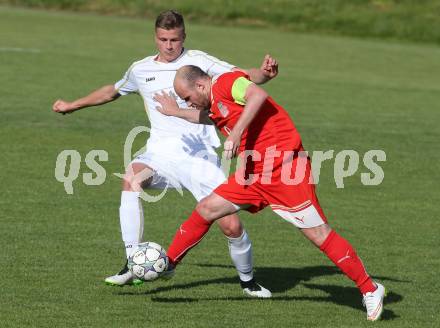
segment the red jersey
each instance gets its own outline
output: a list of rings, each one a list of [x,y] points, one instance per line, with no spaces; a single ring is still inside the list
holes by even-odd
[[[268,97],[257,115],[243,134],[239,150],[240,153],[246,150],[253,150],[258,151],[261,155],[261,160],[253,160],[254,164],[253,171],[261,169],[266,151],[269,147],[276,146],[276,151],[297,151],[302,150],[302,145],[300,136],[287,112],[270,97]],[[222,74],[213,79],[211,94],[211,107],[209,116],[224,135],[227,137],[239,118],[244,108],[244,99],[238,99],[237,92],[234,93],[235,82],[240,78],[249,80],[248,76],[242,72],[235,71]],[[275,161],[283,159],[282,153]]]
[[[269,205],[281,216],[301,228],[307,228],[317,226],[327,221],[315,194],[314,184],[310,183],[311,175],[311,167],[309,158],[298,155],[303,149],[300,136],[287,112],[270,97],[268,97],[257,115],[243,134],[239,151],[250,150],[258,151],[261,156],[258,160],[246,161],[245,171],[238,171],[230,175],[227,181],[216,188],[214,192],[233,203],[241,205],[251,205],[245,209],[251,212],[256,212]],[[239,72],[229,72],[218,76],[213,82],[211,92],[211,118],[220,129],[223,134],[227,136],[238,120],[244,108],[245,102],[245,91],[251,82],[246,74]],[[265,158],[273,157],[273,165],[265,166]],[[278,152],[275,156],[269,152],[265,153],[268,149],[273,149]],[[295,182],[289,179],[297,178],[297,171],[299,180]],[[286,153],[290,153],[290,157],[285,157]]]

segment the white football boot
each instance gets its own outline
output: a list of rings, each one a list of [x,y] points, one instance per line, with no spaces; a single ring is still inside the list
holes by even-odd
[[[128,285],[130,286],[135,285],[135,286],[143,284],[143,281],[140,280],[135,278],[128,268],[127,263],[126,263],[124,267],[120,272],[115,275],[106,278],[105,281],[106,284],[112,286],[120,286],[120,287]]]
[[[379,319],[383,311],[383,300],[386,295],[386,291],[383,285],[376,283],[377,289],[373,292],[369,292],[363,295],[363,304],[366,308],[367,312],[367,320],[371,321],[375,321]]]
[[[248,296],[259,298],[271,298],[272,296],[271,292],[267,289],[260,285],[253,279],[250,279],[252,280],[245,282],[240,280],[240,284],[243,290],[243,293]]]

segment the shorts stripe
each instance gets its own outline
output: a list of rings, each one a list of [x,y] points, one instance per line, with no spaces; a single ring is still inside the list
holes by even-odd
[[[292,207],[287,207],[282,205],[272,204],[269,206],[274,210],[280,210],[290,212],[297,212],[302,210],[311,205],[312,205],[312,201],[308,200],[307,201],[299,205]]]
[[[319,226],[326,223],[326,219],[321,217],[314,205],[311,205],[303,209],[295,212],[278,209],[274,209],[274,212],[280,216],[285,220],[291,223],[297,227],[302,229],[305,228],[311,228]]]

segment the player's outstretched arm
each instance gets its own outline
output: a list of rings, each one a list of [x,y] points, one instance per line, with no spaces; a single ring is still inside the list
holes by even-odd
[[[82,98],[77,99],[71,102],[66,101],[61,99],[55,101],[52,108],[54,112],[65,114],[72,113],[77,110],[88,107],[95,106],[107,103],[112,101],[116,99],[120,96],[118,92],[113,85],[106,85],[94,91],[88,95]]]
[[[278,63],[271,55],[267,54],[264,58],[260,68],[253,68],[247,69],[235,68],[234,70],[242,71],[249,75],[251,81],[257,84],[263,84],[270,80],[274,78],[278,75]]]
[[[159,112],[165,115],[169,116],[173,116],[181,118],[193,123],[212,125],[213,123],[211,119],[210,119],[206,110],[201,110],[190,108],[179,108],[174,95],[172,93],[168,94],[163,91],[160,93],[156,93],[153,98],[153,99],[159,103],[163,107],[157,106],[156,108]]]

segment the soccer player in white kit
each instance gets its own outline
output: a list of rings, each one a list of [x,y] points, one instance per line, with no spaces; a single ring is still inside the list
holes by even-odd
[[[176,71],[181,67],[187,65],[196,65],[212,76],[232,70],[242,70],[200,51],[183,49],[183,44],[186,36],[183,16],[172,10],[163,12],[157,17],[155,27],[155,40],[159,53],[145,58],[132,64],[121,80],[112,85],[106,85],[86,96],[70,102],[59,99],[53,104],[53,110],[62,114],[71,113],[82,108],[104,104],[125,95],[137,93],[142,96],[151,126],[146,152],[134,159],[126,169],[121,197],[120,216],[121,233],[125,245],[127,258],[135,247],[142,241],[144,219],[140,197],[143,187],[162,187],[167,184],[176,187],[182,186],[190,191],[198,202],[227,179],[219,166],[219,160],[214,148],[221,144],[213,126],[193,124],[179,118],[166,116],[155,109],[159,105],[153,98],[155,93],[162,92],[173,93],[173,82]],[[219,220],[219,227],[227,238],[231,258],[237,270],[244,293],[251,296],[264,298],[271,297],[270,291],[258,284],[253,277],[252,250],[251,242],[237,215],[233,214]],[[244,70],[255,83],[261,84],[275,77],[278,72],[278,65],[272,57],[266,55],[260,68]],[[142,283],[135,279],[126,266],[119,273],[105,279],[106,284],[121,286]],[[185,101],[177,99],[179,107],[187,108]]]

